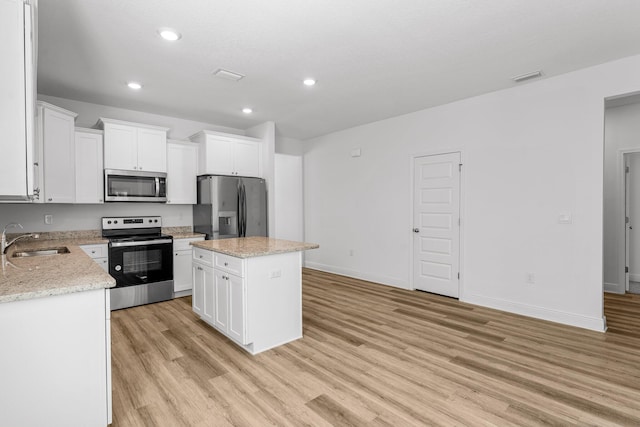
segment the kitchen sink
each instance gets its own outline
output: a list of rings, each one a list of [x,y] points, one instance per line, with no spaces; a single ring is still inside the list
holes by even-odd
[[[31,257],[53,255],[62,254],[66,254],[71,253],[67,247],[56,247],[54,248],[50,248],[33,250],[19,251],[14,252],[12,256],[15,257]]]

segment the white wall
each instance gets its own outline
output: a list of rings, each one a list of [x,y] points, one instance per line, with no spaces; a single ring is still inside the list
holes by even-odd
[[[412,185],[410,165],[413,155],[453,150],[463,152],[462,300],[499,309],[597,330],[603,330],[602,281],[603,140],[604,98],[640,89],[640,55],[583,70],[338,132],[309,141],[304,159],[305,201],[305,240],[321,244],[319,249],[306,253],[306,266],[350,275],[405,288],[412,287],[410,272],[412,226],[410,196]],[[573,224],[558,224],[559,214],[572,213]],[[525,283],[526,272],[535,272],[535,285]],[[362,157],[350,158],[352,148],[362,148]]]
[[[101,217],[106,216],[129,216],[152,215],[162,216],[163,226],[171,227],[176,226],[192,226],[192,205],[173,205],[146,203],[107,203],[103,205],[79,205],[57,204],[38,204],[0,204],[0,231],[7,224],[11,222],[17,222],[22,224],[25,232],[42,232],[80,230],[101,230]],[[53,214],[53,224],[49,225],[44,224],[44,214]]]
[[[186,139],[190,136],[202,130],[210,130],[245,135],[243,130],[206,123],[173,117],[154,114],[97,104],[90,103],[39,94],[38,99],[77,113],[76,126],[91,128],[95,126],[99,118],[103,117],[171,128],[168,132],[168,138],[175,139]]]
[[[303,164],[301,156],[296,156],[280,154],[275,154],[275,232],[271,235],[275,238],[296,241],[304,241],[303,212],[303,207],[304,203],[303,194]]]
[[[605,290],[612,292],[624,293],[625,280],[623,271],[625,262],[625,241],[623,217],[623,177],[621,168],[622,156],[622,150],[640,150],[640,103],[610,108],[606,108],[605,116],[604,188],[604,276]],[[640,221],[635,232],[640,233]]]

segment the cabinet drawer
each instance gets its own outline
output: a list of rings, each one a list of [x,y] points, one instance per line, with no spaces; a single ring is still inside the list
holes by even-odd
[[[173,250],[176,251],[187,250],[191,250],[191,247],[190,242],[201,241],[205,239],[202,237],[200,238],[192,238],[178,239],[174,239],[173,244]]]
[[[98,244],[96,245],[81,245],[80,248],[88,255],[92,258],[104,258],[108,257],[108,251],[107,244]]]
[[[243,266],[243,261],[242,259],[223,254],[215,253],[215,263],[214,268],[233,274],[240,277],[244,277]]]
[[[214,257],[214,253],[210,251],[195,247],[193,249],[193,260],[197,262],[208,266],[213,267]]]

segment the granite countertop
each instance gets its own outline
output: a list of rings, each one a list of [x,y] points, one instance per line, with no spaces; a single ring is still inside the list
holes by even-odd
[[[197,242],[192,242],[192,246],[211,251],[221,253],[241,258],[246,258],[262,256],[306,250],[319,248],[319,244],[292,241],[263,237],[248,237],[246,238],[237,238],[214,240],[208,240]]]
[[[78,245],[103,244],[109,241],[98,236],[72,236],[68,238],[46,239],[27,239],[18,241],[8,249],[7,256],[3,257],[0,267],[0,303],[30,299],[114,287],[116,281],[81,249]],[[23,258],[13,258],[12,254],[16,251],[62,247],[67,247],[71,253],[64,254]]]
[[[176,239],[200,238],[199,237],[203,238],[207,235],[201,233],[191,232],[174,232],[169,234],[175,239]]]

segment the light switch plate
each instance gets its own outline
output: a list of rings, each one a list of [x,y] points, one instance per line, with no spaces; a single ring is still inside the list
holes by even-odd
[[[47,214],[44,216],[44,220],[45,224],[49,225],[53,224],[53,215],[49,214]]]

